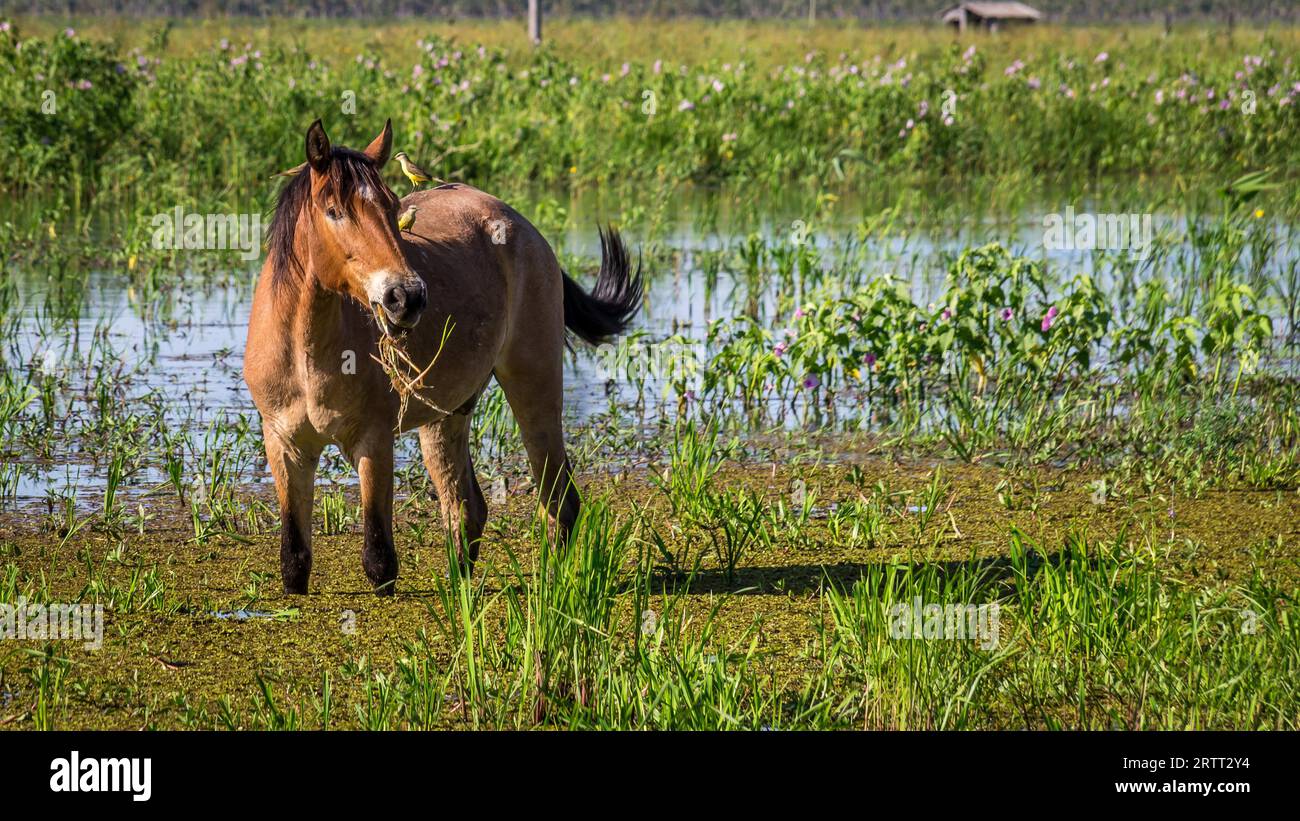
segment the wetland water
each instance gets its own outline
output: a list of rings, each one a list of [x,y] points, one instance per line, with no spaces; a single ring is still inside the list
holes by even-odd
[[[571,428],[624,412],[642,427],[677,409],[679,400],[666,396],[671,371],[708,368],[710,322],[746,313],[779,329],[784,311],[818,288],[850,290],[883,275],[907,283],[917,304],[931,303],[941,294],[948,263],[965,249],[997,241],[1014,253],[1041,260],[1060,280],[1088,272],[1102,289],[1131,289],[1142,279],[1174,276],[1195,266],[1196,251],[1186,215],[1173,211],[1150,213],[1151,234],[1131,239],[1146,249],[1097,251],[1072,247],[1045,247],[1044,214],[1105,213],[1101,199],[1052,197],[1008,211],[950,201],[940,214],[910,225],[907,209],[882,209],[864,199],[842,196],[771,207],[763,215],[722,196],[699,191],[655,215],[633,210],[622,232],[633,254],[642,253],[647,281],[645,306],[623,348],[578,346],[566,363],[566,417]],[[260,262],[242,262],[238,251],[211,251],[222,261],[202,275],[188,274],[163,286],[156,295],[141,296],[124,270],[98,269],[72,283],[47,278],[38,268],[16,271],[16,299],[5,322],[6,358],[54,379],[60,388],[50,399],[35,399],[26,411],[62,420],[43,454],[4,452],[5,505],[20,508],[48,506],[51,499],[73,498],[80,508],[98,506],[112,463],[74,432],[87,427],[152,424],[169,427],[179,450],[194,453],[219,449],[230,428],[257,431],[256,414],[240,375],[248,312]],[[587,286],[599,257],[598,222],[620,212],[589,201],[520,203],[520,211],[536,221],[572,275]],[[121,484],[125,495],[164,485],[168,470],[158,459],[144,460]],[[1296,270],[1297,255],[1293,226],[1278,221],[1271,270]],[[240,447],[234,462],[240,482],[269,482],[257,459],[257,448]],[[1290,334],[1286,288],[1273,282],[1277,304],[1273,331],[1280,337]],[[845,393],[836,402],[865,419],[861,397]],[[815,263],[804,267],[790,249],[811,248]],[[656,344],[673,337],[678,354],[667,353]],[[403,452],[407,461],[415,458],[410,436]],[[775,395],[777,406],[799,397]],[[351,482],[342,467],[333,480]]]

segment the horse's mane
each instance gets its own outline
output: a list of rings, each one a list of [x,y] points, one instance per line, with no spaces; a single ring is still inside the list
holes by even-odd
[[[311,198],[310,168],[305,167],[280,191],[269,231],[268,252],[274,289],[277,293],[301,283],[305,275],[304,267],[296,252],[296,230],[299,214]],[[368,187],[378,193],[389,191],[373,161],[366,154],[342,147],[332,147],[329,179],[322,193],[331,193],[350,218],[355,216],[353,193],[359,189]]]

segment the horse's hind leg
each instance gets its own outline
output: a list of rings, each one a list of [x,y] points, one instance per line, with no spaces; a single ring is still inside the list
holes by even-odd
[[[421,427],[419,433],[422,456],[440,501],[444,524],[456,548],[459,561],[462,567],[469,571],[477,558],[481,539],[487,516],[487,505],[475,474],[469,451],[469,417],[464,414],[453,414],[441,420]]]
[[[348,449],[348,455],[359,474],[364,537],[363,568],[376,593],[382,596],[394,594],[398,571],[398,560],[393,541],[394,443],[391,431],[382,429],[365,436],[355,445]]]
[[[312,565],[312,514],[315,476],[321,449],[313,444],[300,444],[286,438],[269,425],[264,425],[264,438],[268,467],[274,479],[281,516],[281,543],[280,560],[284,592],[290,594],[306,594]]]
[[[515,344],[505,353],[494,372],[519,425],[541,504],[545,506],[556,543],[564,543],[579,513],[580,499],[564,446],[562,420],[563,394],[563,337],[558,333],[552,345],[532,338],[527,344]]]

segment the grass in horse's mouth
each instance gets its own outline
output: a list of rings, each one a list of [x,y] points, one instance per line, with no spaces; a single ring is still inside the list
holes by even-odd
[[[382,308],[378,302],[372,302],[370,305],[377,325],[381,332],[381,341],[383,337],[399,339],[403,338],[409,329],[394,325],[388,321]]]
[[[409,329],[399,328],[395,336],[391,331],[392,326],[377,305],[372,305],[381,333],[378,342],[378,355],[371,356],[385,371],[393,388],[399,394],[400,404],[397,425],[399,429],[412,397],[429,407],[445,415],[450,413],[432,401],[427,394],[432,391],[433,386],[426,384],[425,380],[439,357],[454,326],[449,316],[445,324],[439,347],[430,361],[422,368],[413,361],[402,346]]]

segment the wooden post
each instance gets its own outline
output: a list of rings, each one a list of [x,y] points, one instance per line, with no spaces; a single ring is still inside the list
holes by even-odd
[[[542,17],[541,0],[528,0],[528,29],[530,42],[535,46],[540,45],[542,41]]]
[[[809,0],[808,20],[810,25],[815,25],[816,19],[816,0]]]

